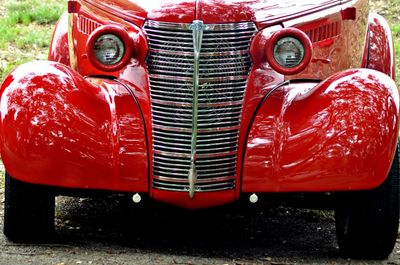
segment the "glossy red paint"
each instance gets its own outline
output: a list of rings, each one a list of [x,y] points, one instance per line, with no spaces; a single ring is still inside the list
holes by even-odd
[[[354,69],[336,74],[319,84],[311,83],[290,84],[275,89],[265,100],[256,115],[249,134],[245,152],[242,192],[291,192],[306,191],[315,192],[368,189],[376,187],[382,183],[386,177],[392,161],[397,144],[398,131],[399,97],[395,83],[390,77],[376,71],[361,69]]]
[[[156,200],[160,201],[176,206],[183,208],[190,209],[200,209],[218,206],[224,205],[233,202],[235,199],[235,191],[233,190],[224,191],[216,192],[208,192],[196,193],[193,199],[190,199],[187,192],[177,192],[165,191],[153,189],[152,194],[152,198]]]
[[[58,21],[52,37],[52,41],[51,42],[49,51],[48,60],[51,61],[58,62],[70,66],[69,44],[68,41],[68,14],[64,13]]]
[[[6,78],[1,88],[1,114],[2,160],[10,175],[22,181],[40,184],[72,188],[113,190],[118,191],[148,192],[148,162],[145,130],[140,110],[133,97],[124,86],[114,81],[98,79],[86,79],[62,64],[47,62],[36,62],[20,66]]]
[[[80,9],[81,6],[79,2],[75,0],[69,0],[68,3],[68,13],[78,13]]]
[[[395,57],[392,36],[390,28],[385,19],[377,14],[370,14],[368,28],[368,41],[365,49],[363,63],[363,67],[373,69],[381,72],[395,79]]]
[[[89,0],[82,0],[82,2],[93,6],[99,9],[113,14],[121,18],[132,22],[139,26],[143,25],[144,21],[148,19],[167,22],[172,22],[191,23],[194,19],[195,9],[196,5],[194,0],[158,0],[154,1],[140,0],[105,0],[101,1]]]
[[[354,7],[349,7],[347,8],[346,8],[341,11],[342,19],[345,20],[356,20],[357,14],[357,9]]]
[[[223,0],[202,0],[201,3],[202,19],[207,23],[225,23],[241,21],[256,21],[260,29],[261,28],[273,25],[297,18],[305,16],[309,14],[313,14],[319,11],[339,6],[341,2],[349,2],[347,1],[328,0],[306,1],[275,0],[265,1],[252,0],[248,1],[235,0],[231,1]],[[219,16],[215,16],[215,14],[219,14]]]
[[[250,0],[247,1],[239,0],[228,1],[224,0],[199,0],[196,7],[196,0],[158,0],[154,1],[136,0],[113,0],[98,1],[90,0],[83,0],[82,2],[91,4],[103,10],[107,10],[122,18],[140,25],[147,19],[156,20],[166,22],[175,22],[190,23],[195,19],[200,19],[207,23],[229,23],[243,21],[254,21],[258,23],[260,28],[321,11],[325,9],[340,6],[338,5],[352,1],[327,0],[307,1],[272,0],[268,1]]]

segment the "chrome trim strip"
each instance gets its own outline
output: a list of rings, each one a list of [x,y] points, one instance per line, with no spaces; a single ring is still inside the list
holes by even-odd
[[[207,146],[203,146],[203,147],[204,148],[202,148],[198,147],[198,151],[199,153],[202,152],[202,153],[205,152],[220,151],[227,150],[227,149],[230,150],[237,150],[237,144],[230,146],[232,145],[221,147],[205,148],[204,147],[208,147]]]
[[[214,160],[213,163],[210,165],[204,165],[202,166],[198,164],[196,165],[198,169],[209,168],[209,167],[214,168],[217,166],[234,166],[236,165],[236,161],[234,160],[223,163],[214,163]],[[168,170],[169,169],[172,167],[182,167],[186,168],[186,172],[188,167],[185,165],[180,165],[176,163],[176,159],[170,159],[171,163],[168,163],[159,161],[153,162],[158,165],[169,166]]]
[[[150,43],[149,45],[150,49],[158,49],[159,51],[160,47],[173,47],[173,46],[167,43],[166,42],[163,46],[162,44]],[[193,49],[190,47],[186,47],[182,46],[180,51],[179,52],[185,51],[185,53],[189,54],[193,52]],[[171,53],[173,52],[168,52]],[[167,50],[166,48],[165,50]],[[170,51],[169,49],[168,51]]]
[[[218,34],[220,36],[225,36],[223,37],[230,36],[248,36],[249,38],[253,36],[254,35],[254,31],[246,31],[228,32],[219,32],[217,33],[209,31],[210,32],[205,32],[204,36],[212,36],[216,34]]]
[[[177,39],[170,40],[172,39],[169,37],[160,37],[158,36],[156,37],[160,39],[152,39],[151,44],[151,45],[155,45],[157,46],[161,45],[162,48],[172,46],[176,46],[177,44],[186,46],[191,49],[192,49],[193,45],[192,41],[189,42],[179,41],[179,44]],[[150,34],[149,35],[150,37]]]
[[[155,67],[165,69],[169,69],[165,72],[172,72],[170,71],[171,69],[175,70],[179,70],[172,73],[176,74],[177,71],[188,70],[193,70],[193,68],[191,64],[182,63],[182,64],[177,63],[177,64],[169,62],[170,61],[166,61],[164,62],[159,62],[159,64]],[[223,63],[222,69],[224,70],[224,74],[243,72],[247,72],[248,67],[244,66],[240,67],[236,67],[234,66],[238,63]],[[218,66],[222,66],[218,64],[209,64],[207,65],[200,65],[200,71],[208,71],[213,70]],[[225,71],[230,70],[229,73]],[[216,74],[222,74],[220,73],[213,73]],[[177,65],[181,65],[178,68]],[[205,73],[203,74],[207,74],[209,73]],[[163,71],[165,70],[160,70]]]
[[[185,148],[173,147],[165,146],[161,146],[157,144],[153,143],[154,150],[160,150],[160,151],[164,149],[168,149],[167,153],[168,152],[171,151],[175,152],[179,152],[183,154],[190,154],[190,150],[189,150]]]
[[[166,56],[159,54],[152,54],[149,56],[153,59],[160,59],[164,61],[169,62],[172,60],[170,59],[175,59],[175,57]],[[210,62],[218,62],[214,64],[216,65],[223,64],[226,64],[225,60],[229,62],[231,58],[227,58],[225,57],[223,58],[207,58],[207,61]],[[183,56],[179,57],[180,62],[181,61],[190,61],[192,64],[189,64],[192,66],[193,63],[193,58],[187,57],[182,57]],[[243,55],[242,55],[241,59],[249,63],[251,62],[251,59],[249,55],[247,54]],[[201,64],[199,65],[203,66],[206,64]]]
[[[215,138],[215,133],[219,133],[216,135],[219,137],[227,137],[231,138],[236,137],[238,136],[238,132],[234,130],[228,130],[230,131],[223,132],[219,131],[215,132],[208,132],[208,134],[201,134],[199,137],[198,141],[208,141],[208,140],[212,141],[216,141],[220,138]],[[162,137],[167,136],[172,137],[170,131],[154,131],[153,135],[156,137]],[[190,132],[185,134],[184,132],[179,134],[179,131],[178,133],[174,132],[173,136],[179,137],[180,140],[185,138],[188,138],[184,140],[191,140],[191,136]],[[176,138],[171,138],[174,139]]]
[[[229,151],[229,152],[210,154],[197,154],[197,158],[198,160],[202,158],[222,157],[225,156],[236,155],[237,152],[235,151]],[[169,152],[164,151],[154,150],[154,153],[166,156],[173,157],[190,158],[190,154],[184,154]]]
[[[219,126],[228,126],[233,125],[238,123],[237,119],[236,121],[228,121],[209,123],[204,123],[200,125],[202,126],[196,126],[196,131],[200,130],[201,127]],[[171,121],[165,121],[159,120],[158,119],[157,124],[162,124],[164,125],[173,127],[177,122],[179,120]],[[181,125],[183,126],[189,126],[189,123],[185,124]],[[192,133],[192,139],[193,137],[193,131]],[[196,140],[197,138],[197,132],[196,134]]]
[[[227,156],[223,157],[219,157],[198,159],[198,163],[199,167],[204,166],[202,167],[209,165],[209,166],[213,166],[214,163],[224,162],[225,163],[236,163],[236,157],[232,156]],[[172,164],[179,163],[187,163],[188,159],[186,158],[180,158],[164,156],[159,156],[155,162],[159,163],[161,162],[157,160],[170,161],[171,161]],[[178,160],[181,159],[183,160]]]
[[[204,68],[206,69],[214,67],[217,65],[220,65],[220,63],[216,64],[200,64],[200,67],[203,67],[204,70]],[[224,66],[233,65],[233,66],[237,65],[237,62],[233,62],[229,63],[224,62],[223,64]],[[246,58],[248,59],[248,63],[250,63],[250,58]],[[208,61],[210,61],[209,59]]]
[[[235,170],[233,168],[231,172],[215,172],[211,174],[198,174],[198,179],[202,178],[206,178],[216,176],[223,177],[230,176],[235,174]],[[163,172],[158,172],[155,168],[154,171],[154,175],[161,176],[159,175],[165,174],[170,176],[179,177],[183,179],[188,183],[190,184],[190,182],[188,182],[187,173],[171,172],[165,173],[165,171]],[[196,180],[197,183],[197,178]],[[197,175],[195,176],[197,177]]]
[[[175,116],[174,117],[172,116],[170,117],[162,115],[158,115],[156,110],[155,112],[154,110],[153,117],[161,119],[170,120],[173,122],[176,122],[177,120],[181,121],[192,122],[192,119],[189,117],[179,117],[179,118]]]
[[[203,179],[199,179],[197,183],[202,184],[207,184],[217,182],[221,182],[235,179],[234,175],[233,177],[223,177],[213,178]],[[180,183],[187,183],[187,179],[173,178],[170,177],[154,176],[155,179],[163,181],[177,182]]]
[[[165,156],[169,157],[180,158],[190,158],[190,154],[184,154],[172,152],[161,151],[157,150],[153,150],[153,153],[156,154]]]
[[[158,82],[160,84],[153,84],[157,82],[150,81],[151,85],[152,88],[155,88],[163,90],[173,90],[175,91],[179,89],[180,92],[187,92],[189,95],[191,91],[192,91],[190,86],[184,85],[183,84],[178,88],[175,86],[172,85],[178,85],[176,84],[172,84],[172,83],[167,85],[167,83],[162,84],[161,82]],[[150,91],[154,93],[161,92],[153,89]],[[171,86],[168,86],[169,85]]]
[[[238,130],[239,128],[239,126],[229,126],[231,127],[216,128],[202,129],[198,129],[198,133],[217,132],[225,131]],[[184,132],[191,133],[192,131],[192,129],[186,129],[173,127],[157,125],[152,126],[157,129],[160,129],[175,132]]]
[[[197,186],[196,187],[196,192],[208,192],[217,191],[230,190],[234,188],[235,186],[235,181],[231,180],[232,181],[226,182],[218,183],[214,185],[212,184],[200,184]],[[167,184],[164,186],[168,187],[169,182],[164,182],[164,183],[158,180],[157,179],[157,184],[162,185]],[[182,191],[188,191],[188,187],[184,187],[184,190]],[[157,187],[158,189],[162,189],[162,187]]]
[[[231,74],[235,75],[236,74],[242,74],[248,72],[240,69],[237,69],[239,70],[234,72],[232,71],[226,72],[222,72],[218,73],[208,72],[208,70],[202,71],[201,72],[202,76],[208,76],[206,77],[210,78],[216,77],[229,75]]]
[[[241,75],[239,76],[232,76],[220,77],[208,78],[204,78],[200,77],[200,81],[207,82],[229,81],[242,80],[247,80],[247,76]],[[157,78],[170,80],[175,81],[175,80],[182,81],[192,81],[192,78],[188,77],[171,76],[155,74],[149,74],[149,77],[152,78]]]
[[[231,100],[235,100],[235,101],[243,99],[243,92],[225,92],[226,97],[215,97],[205,98],[201,98],[200,101],[205,101],[201,103],[212,101],[217,101],[226,102],[226,98],[228,98]],[[213,96],[215,95],[210,95]]]
[[[190,169],[188,174],[189,188],[189,195],[190,199],[194,199],[195,190],[195,186],[197,181],[196,158],[196,152],[198,128],[198,119],[199,97],[199,91],[200,81],[199,74],[200,54],[202,46],[203,35],[204,25],[203,21],[199,20],[195,20],[190,27],[192,29],[193,39],[194,58],[193,73],[193,93],[192,126],[191,152],[190,165]]]
[[[153,32],[163,35],[168,35],[170,33],[174,35],[180,35],[188,38],[189,40],[192,36],[191,33],[182,31],[169,31],[171,32],[166,31],[162,31],[155,29],[147,27],[146,29],[146,33],[150,32],[150,35],[152,31]],[[157,36],[159,35],[155,35],[153,36]]]
[[[158,59],[160,58],[164,60],[170,61],[171,59],[171,57],[170,56],[166,56],[158,54],[150,54],[152,55],[148,55],[152,58],[158,58]],[[180,57],[179,60],[182,61],[188,61],[192,62],[191,66],[193,63],[193,58],[187,57],[188,58]]]
[[[240,50],[239,51],[211,52],[207,53],[203,53],[202,52],[201,57],[223,56],[227,56],[232,55],[232,56],[239,55],[247,55],[249,51],[245,50]],[[165,50],[149,48],[149,51],[152,52],[163,54],[180,55],[189,56],[193,56],[194,54],[194,52],[187,52],[177,51]]]
[[[246,51],[246,55],[248,52],[247,53],[248,45],[240,45],[236,44],[237,46],[233,47],[239,50],[243,50]],[[218,50],[219,53],[226,52],[223,50],[228,50],[232,48],[230,47],[220,47]],[[212,47],[206,47],[206,46],[206,44],[204,48],[203,46],[203,51],[210,51],[215,50],[215,46],[214,48]],[[207,45],[207,46],[211,46],[213,44],[211,44]],[[205,54],[207,54],[207,52],[202,53]],[[215,53],[216,52],[212,53],[215,54]],[[228,42],[227,44],[229,44]]]
[[[244,42],[248,44],[248,36],[235,36],[233,37],[225,37],[224,40],[232,40],[232,42],[228,42],[227,44],[231,44],[229,43],[236,44],[240,42],[241,43],[245,43]],[[208,45],[215,44],[211,42],[219,42],[220,40],[220,38],[208,38],[203,41],[204,46],[205,45]],[[237,40],[238,40],[240,41],[238,42],[234,42]],[[243,41],[242,41],[239,40],[244,39]]]
[[[173,116],[165,116],[166,113],[162,113],[162,115],[159,115],[157,111],[154,111],[153,117],[162,119],[174,122],[179,121],[191,122],[191,121],[190,117],[180,116],[175,115]],[[238,112],[237,111],[236,116],[226,116],[203,119],[198,118],[200,119],[197,120],[204,122],[208,122],[208,124],[217,124],[215,123],[211,123],[216,120],[227,122],[231,122],[228,120],[236,120],[237,123],[237,121],[241,113],[242,112]]]
[[[166,187],[157,186],[162,184],[158,183],[154,183],[155,187],[160,190],[170,191],[174,191],[181,192],[182,190],[182,186],[177,184],[165,183],[165,186],[168,186]],[[234,188],[234,183],[229,183],[229,187],[227,182],[227,187],[222,187],[224,188],[218,187],[217,187],[213,189],[207,188],[206,190],[202,190],[201,187],[196,187],[196,192],[208,192],[219,191],[230,190]],[[173,186],[178,187],[180,188],[172,188],[169,186]],[[185,191],[184,189],[183,191]]]
[[[193,70],[192,66],[188,67],[177,67],[168,65],[168,66],[161,65],[157,65],[157,68],[164,68],[170,70],[174,70],[176,71],[171,72],[174,73],[178,72],[175,70],[178,70],[178,71],[183,70]],[[172,71],[168,71],[166,72],[170,72]]]
[[[72,69],[77,70],[77,56],[75,50],[75,45],[73,35],[73,31],[72,31],[74,24],[74,14],[70,13],[72,14],[68,14],[68,49],[70,57],[70,64]]]
[[[235,181],[232,181],[232,183],[222,183],[206,184],[205,184],[200,187],[204,189],[205,188],[213,187],[215,188],[220,187],[226,185],[231,185],[231,188],[234,187]],[[223,190],[219,188],[218,188],[218,190]]]
[[[231,89],[235,89],[239,88],[242,89],[246,88],[247,80],[237,80],[237,82],[219,83],[208,83],[209,87],[213,87],[215,89],[216,86],[226,86],[218,89],[226,89],[226,87],[231,87]],[[203,86],[204,87],[205,87],[204,83]],[[232,81],[231,79],[230,81]],[[232,87],[233,86],[235,87]]]
[[[154,106],[154,111],[158,111],[157,112],[171,115],[171,111],[175,111],[173,109],[166,107],[168,105],[157,105],[159,106]],[[207,110],[199,110],[199,117],[202,116],[209,116],[207,115],[212,114],[215,116],[214,117],[227,115],[224,113],[215,113],[215,111],[205,109]],[[191,109],[187,108],[188,109],[182,109],[178,110],[180,111],[179,115],[189,115],[191,118]],[[240,106],[227,106],[230,108],[221,108],[224,110],[230,110],[241,111],[241,110]],[[187,113],[182,113],[184,112],[189,112]],[[236,114],[236,111],[235,113],[232,114]]]
[[[238,23],[214,24],[204,24],[204,26],[203,30],[206,31],[210,31],[214,30],[215,31],[220,30],[224,31],[231,30],[243,30],[254,29],[255,27],[254,23],[250,22],[240,22]],[[148,20],[147,23],[148,26],[151,27],[167,29],[175,30],[179,29],[184,30],[189,30],[191,25],[192,24],[186,23],[178,23],[164,22],[160,22],[152,20]]]
[[[220,142],[221,144],[232,143],[232,141],[236,142],[237,135],[234,135],[236,136],[221,138],[214,138],[210,140],[209,138],[208,140],[206,139],[200,140],[198,141],[199,145],[205,146],[208,145],[209,142]],[[228,142],[221,142],[223,141],[230,141]]]
[[[175,143],[166,143],[156,139],[154,139],[153,142],[154,146],[157,147],[162,147],[162,149],[172,149],[172,150],[177,147],[187,147],[187,144],[183,143],[173,142]],[[188,149],[186,148],[179,148],[179,150],[188,151]],[[170,145],[172,145],[175,147],[170,147]],[[165,145],[160,145],[163,144]]]
[[[197,107],[215,107],[234,106],[239,106],[241,105],[243,101],[241,100],[239,101],[235,101],[220,103],[200,103],[196,104]],[[172,106],[189,107],[193,107],[194,105],[193,103],[176,102],[170,101],[158,100],[154,99],[153,102],[157,104],[164,105]]]

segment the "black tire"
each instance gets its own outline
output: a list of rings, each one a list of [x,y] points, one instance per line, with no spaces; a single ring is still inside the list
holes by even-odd
[[[384,259],[388,257],[392,251],[394,247],[398,233],[399,219],[399,162],[398,149],[396,152],[388,177],[382,185],[375,189],[367,191],[353,192],[338,194],[338,202],[335,214],[337,239],[340,251],[346,257],[362,259]]]
[[[14,179],[6,173],[5,182],[5,194],[4,217],[4,233],[9,240],[16,242],[38,242],[50,239],[54,231],[54,221],[55,197],[48,188],[19,181]]]

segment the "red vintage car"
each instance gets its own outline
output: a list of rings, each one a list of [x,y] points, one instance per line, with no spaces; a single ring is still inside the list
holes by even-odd
[[[399,219],[399,165],[397,148],[399,125],[399,94],[394,82],[395,70],[392,38],[388,25],[382,17],[370,12],[368,0],[245,0],[224,1],[220,0],[79,0],[68,2],[68,11],[60,19],[55,29],[49,54],[49,61],[28,63],[18,67],[6,77],[1,87],[0,120],[1,154],[6,170],[4,233],[10,240],[23,241],[42,238],[54,229],[54,199],[56,195],[74,192],[108,191],[130,194],[136,203],[144,196],[180,207],[194,209],[223,205],[245,198],[255,203],[266,194],[324,194],[334,200],[338,242],[341,252],[346,256],[368,258],[386,258],[392,251],[397,235]]]

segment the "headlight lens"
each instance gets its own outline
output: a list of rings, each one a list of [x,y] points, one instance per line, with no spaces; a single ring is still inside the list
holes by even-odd
[[[123,41],[117,36],[113,34],[104,34],[97,38],[93,46],[94,54],[97,60],[101,63],[105,65],[114,65],[120,62],[123,57],[125,53],[125,49]]]
[[[277,72],[284,75],[293,75],[298,74],[304,70],[305,70],[311,61],[312,57],[312,44],[308,36],[302,31],[296,28],[285,28],[272,33],[265,45],[265,55],[270,67]]]
[[[297,39],[293,37],[285,37],[278,40],[274,47],[273,54],[276,61],[280,66],[288,68],[292,68],[297,66],[301,63],[304,58],[305,50],[304,45]]]

